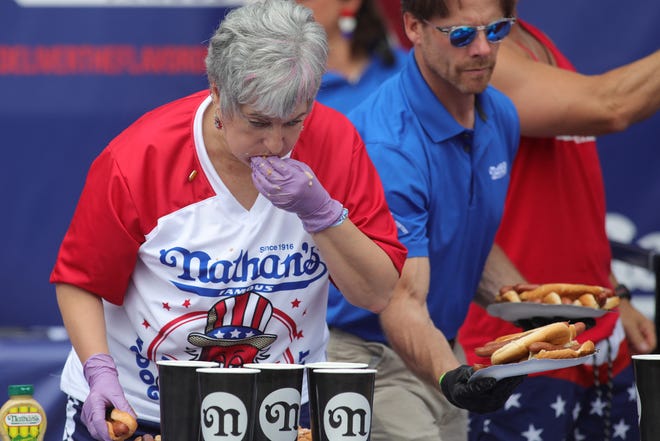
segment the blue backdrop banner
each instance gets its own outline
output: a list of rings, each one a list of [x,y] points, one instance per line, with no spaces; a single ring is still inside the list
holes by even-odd
[[[144,112],[173,99],[207,87],[204,65],[207,41],[230,4],[226,2],[196,0],[192,1],[32,0],[2,0],[0,4],[0,131],[3,153],[0,187],[5,203],[5,215],[0,218],[0,230],[6,233],[0,256],[0,284],[3,288],[5,304],[0,313],[0,326],[48,326],[61,324],[53,288],[48,282],[59,244],[67,228],[91,162],[111,139]]]

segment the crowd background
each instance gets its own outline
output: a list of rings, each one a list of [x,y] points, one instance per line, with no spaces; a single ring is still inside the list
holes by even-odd
[[[37,398],[49,403],[59,398],[52,395],[57,383],[57,368],[66,357],[66,349],[44,343],[42,336],[64,339],[53,287],[47,282],[60,242],[70,220],[91,161],[116,134],[145,111],[173,99],[207,87],[203,61],[207,41],[226,9],[241,1],[201,0],[196,2],[169,0],[7,0],[0,2],[0,144],[4,158],[0,163],[0,188],[4,207],[0,222],[4,237],[0,251],[0,282],[3,292],[3,306],[0,310],[0,402],[7,384],[19,382],[37,383]],[[649,0],[631,3],[612,0],[557,0],[550,2],[521,1],[519,14],[548,34],[582,73],[596,74],[627,63],[658,49],[660,38],[660,3]],[[626,131],[599,138],[599,147],[607,193],[609,238],[660,252],[660,179],[656,170],[659,162],[660,113]],[[615,269],[618,278],[632,289],[635,302],[651,315],[655,280],[651,272],[618,263]],[[406,46],[399,24],[398,0],[380,0],[392,25],[393,37]],[[57,440],[62,433],[53,415],[48,438]],[[24,331],[49,331],[34,340]]]

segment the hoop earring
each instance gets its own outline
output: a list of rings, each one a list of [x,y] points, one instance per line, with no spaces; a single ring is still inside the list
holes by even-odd
[[[355,12],[345,8],[340,11],[340,16],[338,20],[338,24],[343,37],[347,39],[351,39],[357,25],[357,20],[355,16]]]

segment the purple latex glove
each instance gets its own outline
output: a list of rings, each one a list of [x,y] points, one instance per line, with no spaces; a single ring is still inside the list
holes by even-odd
[[[109,354],[95,354],[86,361],[83,368],[84,374],[90,389],[89,394],[82,407],[81,419],[94,439],[106,441],[111,441],[106,422],[106,410],[114,408],[127,412],[136,417],[135,413],[126,399],[122,388],[119,382],[115,363]]]
[[[330,227],[340,218],[343,208],[342,204],[332,198],[318,180],[310,168],[302,162],[289,158],[280,158],[276,156],[262,157],[251,157],[252,179],[257,189],[277,207],[290,212],[296,213],[302,221],[304,229],[310,233],[315,233]]]

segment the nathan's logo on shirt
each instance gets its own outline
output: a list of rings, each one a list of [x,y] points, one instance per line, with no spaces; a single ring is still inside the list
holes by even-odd
[[[228,297],[218,301],[208,313],[206,326],[203,333],[193,332],[188,335],[188,342],[202,349],[200,360],[215,361],[224,367],[239,367],[246,363],[250,363],[267,358],[267,350],[271,343],[277,339],[277,335],[264,332],[273,314],[273,306],[267,298],[255,293],[247,293],[236,296]]]
[[[395,224],[398,232],[402,235],[406,235],[410,232],[409,231],[405,226],[404,224],[399,221],[395,219]]]
[[[249,292],[260,292],[264,293],[304,289],[327,274],[327,267],[318,254],[316,247],[303,243],[301,251],[287,254],[266,253],[252,258],[246,250],[238,250],[235,258],[231,260],[220,260],[214,259],[204,251],[191,251],[181,246],[160,250],[160,262],[169,267],[176,268],[181,271],[172,282],[179,289],[207,297],[215,297],[237,295]],[[280,282],[283,278],[287,281]]]
[[[507,167],[507,162],[503,161],[504,162],[501,162],[495,166],[490,166],[488,170],[492,180],[497,180],[502,178],[506,176],[507,175],[508,165]]]

